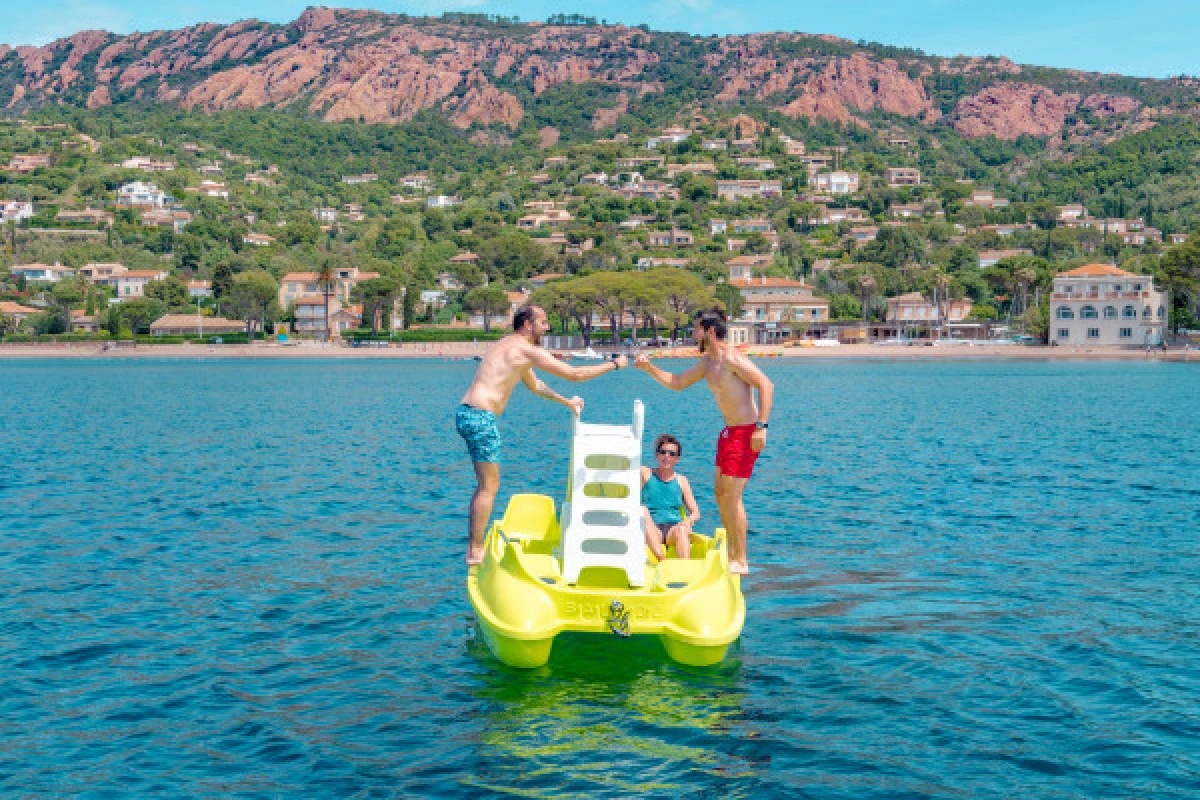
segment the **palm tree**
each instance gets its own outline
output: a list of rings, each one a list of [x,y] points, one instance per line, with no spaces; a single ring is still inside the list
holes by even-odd
[[[336,290],[337,282],[337,271],[332,259],[324,258],[316,271],[318,285],[322,291],[324,299],[324,328],[322,334],[322,341],[328,341],[330,328],[330,296]]]
[[[864,325],[866,340],[870,342],[870,319],[869,310],[871,297],[877,285],[875,277],[869,273],[865,273],[858,278],[857,282],[861,300]]]
[[[943,272],[937,271],[934,275],[934,284],[938,292],[938,300],[937,309],[939,332],[941,332],[943,326],[948,316],[949,311],[948,300],[948,288],[951,281],[950,276]]]

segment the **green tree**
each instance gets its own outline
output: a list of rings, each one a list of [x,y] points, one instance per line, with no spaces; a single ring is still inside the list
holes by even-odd
[[[363,314],[364,320],[369,318],[373,338],[377,338],[379,334],[379,329],[384,316],[391,308],[396,298],[400,295],[402,290],[398,280],[387,275],[363,281],[355,286],[353,295],[363,306]]]
[[[745,304],[743,296],[740,290],[735,286],[725,283],[721,283],[716,286],[715,294],[716,298],[724,308],[726,313],[730,319],[738,319],[741,315]]]
[[[128,325],[135,345],[137,334],[164,314],[166,309],[158,299],[147,297],[141,297],[123,301],[117,307],[119,320]]]
[[[415,283],[410,283],[403,288],[402,311],[402,325],[405,330],[409,329],[415,316],[421,290]]]
[[[83,302],[86,296],[86,288],[79,279],[68,279],[56,283],[50,293],[54,303],[63,320],[62,325],[65,332],[69,334],[73,332],[73,323],[71,315],[71,310]]]
[[[664,268],[646,272],[646,280],[659,289],[661,300],[664,310],[662,314],[664,321],[671,325],[671,337],[673,341],[679,339],[679,329],[689,321],[693,313],[701,309],[711,308],[717,300],[717,296],[711,287],[705,284],[694,274],[678,268]],[[741,293],[734,287],[727,287],[734,289],[737,295],[736,304],[736,313],[729,310],[729,304],[725,306],[732,319],[741,314]]]
[[[1200,251],[1200,237],[1193,236],[1189,240],[1166,251],[1160,261],[1159,286],[1170,293],[1172,306],[1172,327],[1177,331],[1183,326],[1192,324],[1192,320],[1200,315]]]
[[[536,273],[544,266],[546,259],[544,249],[522,233],[506,232],[498,236],[480,242],[476,251],[479,258],[479,264],[492,279],[522,280]]]
[[[232,289],[234,274],[231,266],[228,261],[222,260],[215,265],[211,285],[212,293],[215,300],[219,302],[228,295]]]
[[[830,319],[834,321],[856,320],[862,317],[862,307],[859,301],[849,294],[839,293],[830,296]]]
[[[924,254],[924,248],[920,238],[914,231],[907,227],[886,226],[880,229],[875,239],[863,248],[863,260],[879,263],[890,268],[899,268],[906,265],[920,262]]]
[[[409,218],[404,216],[397,216],[387,220],[376,235],[373,242],[373,248],[376,256],[385,259],[395,259],[404,256],[418,237],[417,228]]]
[[[191,305],[191,298],[186,284],[178,276],[169,276],[165,279],[149,282],[144,289],[145,296],[160,300],[168,310],[184,309]]]
[[[506,313],[510,306],[507,294],[497,286],[489,285],[474,288],[467,292],[464,298],[464,304],[468,309],[482,313],[485,332],[490,332],[491,318]]]
[[[178,269],[186,273],[195,273],[201,266],[205,252],[204,240],[193,234],[185,233],[178,236],[175,240],[175,261]]]
[[[321,236],[320,226],[315,217],[310,212],[296,211],[288,215],[287,224],[284,229],[283,240],[288,246],[301,245],[315,245]]]
[[[268,321],[273,321],[279,311],[277,300],[278,284],[270,274],[261,270],[251,270],[235,275],[231,291],[224,301],[225,310],[232,318],[246,321],[247,341],[253,343],[256,321],[259,330],[264,331]]]

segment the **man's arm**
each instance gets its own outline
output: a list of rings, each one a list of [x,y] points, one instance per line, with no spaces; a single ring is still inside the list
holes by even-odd
[[[649,375],[666,388],[676,391],[680,391],[689,387],[700,381],[705,376],[705,359],[700,359],[691,367],[682,373],[676,374],[663,370],[652,363],[646,355],[639,355],[635,361],[635,366]]]
[[[529,355],[533,365],[554,376],[574,382],[588,381],[607,373],[616,371],[627,366],[627,358],[623,355],[607,363],[589,366],[575,367],[559,360],[542,348],[530,345]]]
[[[532,368],[526,370],[522,377],[522,381],[532,392],[545,399],[560,403],[572,410],[577,415],[582,413],[584,402],[580,397],[565,398],[552,389],[537,377]]]

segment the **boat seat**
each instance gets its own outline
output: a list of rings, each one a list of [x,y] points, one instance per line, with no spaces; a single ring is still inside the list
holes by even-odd
[[[706,559],[692,558],[687,559],[667,558],[657,565],[657,574],[656,585],[661,588],[683,588],[679,585],[671,586],[671,584],[690,584],[700,579],[704,574],[706,565]]]
[[[502,519],[496,524],[509,538],[526,543],[535,541],[554,542],[558,540],[559,530],[555,510],[554,500],[550,496],[535,494],[516,494],[511,497]]]
[[[561,573],[558,559],[552,555],[531,553],[525,552],[522,560],[531,575],[538,579],[551,579],[556,583],[561,577]]]

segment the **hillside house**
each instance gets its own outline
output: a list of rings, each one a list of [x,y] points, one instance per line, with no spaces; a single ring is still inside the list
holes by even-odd
[[[1008,207],[1009,203],[1008,199],[995,196],[992,190],[984,189],[972,191],[971,195],[964,201],[964,205],[988,209]]]
[[[55,217],[56,221],[98,227],[109,227],[113,224],[115,219],[113,214],[99,209],[86,208],[82,210],[75,210],[63,209],[56,213]]]
[[[117,277],[129,271],[127,267],[119,263],[108,263],[96,262],[86,264],[78,269],[78,273],[88,282],[94,285],[115,287]]]
[[[48,265],[36,262],[23,265],[15,265],[9,268],[9,272],[13,278],[23,277],[28,281],[46,283],[56,283],[61,280],[73,277],[77,271],[73,268],[65,267],[60,264]]]
[[[142,225],[149,227],[169,228],[176,233],[182,232],[193,219],[191,212],[178,208],[169,209],[151,209],[143,212],[140,219]]]
[[[153,209],[166,207],[174,203],[173,198],[160,190],[156,184],[137,181],[133,181],[122,186],[117,190],[116,201],[118,206]]]
[[[18,155],[13,155],[5,169],[14,174],[27,174],[37,169],[49,167],[52,162],[52,157],[48,154],[22,154]]]
[[[639,169],[650,166],[663,166],[667,159],[663,156],[646,156],[644,157],[620,157],[615,160],[615,164],[618,168],[635,169]]]
[[[673,228],[668,231],[652,231],[647,234],[647,245],[651,247],[688,247],[694,245],[694,236],[689,232]]]
[[[778,180],[717,180],[717,194],[720,201],[734,202],[746,198],[772,198],[782,196],[782,182]]]
[[[1015,248],[1013,249],[989,250],[980,251],[978,255],[979,265],[982,269],[996,265],[1001,260],[1014,257],[1032,255],[1032,250],[1028,248]]]
[[[971,300],[966,298],[940,303],[940,310],[920,292],[913,292],[887,299],[888,310],[886,318],[887,322],[922,324],[931,324],[941,322],[958,322],[963,320],[969,315],[973,305]],[[945,312],[945,320],[941,317]]]
[[[885,179],[889,187],[894,188],[908,186],[919,186],[921,182],[921,173],[919,169],[908,167],[893,167],[885,170]]]
[[[740,157],[735,160],[740,167],[757,171],[767,171],[774,170],[776,166],[773,160],[769,158],[753,157]]]
[[[0,201],[0,224],[12,222],[18,222],[22,220],[31,218],[34,214],[34,208],[32,202],[18,201]]]
[[[726,263],[729,281],[733,283],[754,278],[756,274],[769,267],[773,262],[773,257],[766,255],[743,255],[732,258]]]
[[[819,191],[835,195],[842,194],[850,194],[858,192],[860,187],[860,177],[858,173],[842,171],[816,174],[810,178],[809,185]]]
[[[421,173],[413,173],[402,177],[400,181],[401,187],[409,190],[418,191],[426,191],[432,188],[433,183],[428,175]]]

